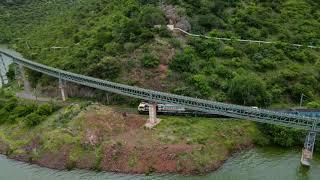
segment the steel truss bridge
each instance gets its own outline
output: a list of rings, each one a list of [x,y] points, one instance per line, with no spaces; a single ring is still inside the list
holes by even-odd
[[[309,133],[306,139],[305,148],[312,152],[313,152],[315,137],[316,132],[320,131],[320,119],[294,114],[290,114],[282,112],[277,112],[261,109],[256,109],[249,107],[224,103],[189,97],[167,93],[121,84],[95,78],[62,70],[31,61],[14,55],[4,51],[0,50],[0,60],[3,61],[3,57],[10,58],[16,64],[47,75],[58,78],[60,82],[71,82],[85,86],[103,90],[109,92],[144,100],[155,103],[159,103],[174,104],[193,110],[225,116],[236,118],[249,120],[257,122],[278,125],[308,130]]]

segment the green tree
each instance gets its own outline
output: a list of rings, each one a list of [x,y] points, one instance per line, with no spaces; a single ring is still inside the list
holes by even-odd
[[[186,48],[183,52],[178,54],[174,57],[170,63],[170,68],[178,72],[193,72],[195,71],[195,67],[193,65],[194,62],[197,61],[197,57],[193,49],[191,48]]]
[[[229,85],[228,95],[231,101],[240,104],[250,106],[264,106],[262,107],[269,105],[271,100],[271,96],[267,91],[265,82],[261,79],[252,74],[248,74],[250,75],[239,75],[232,79]]]
[[[150,6],[146,6],[148,7],[143,8],[140,15],[140,21],[143,26],[150,28],[154,26],[155,25],[164,25],[166,21],[165,22],[165,18],[163,12],[158,8]]]
[[[207,77],[201,74],[196,74],[198,75],[193,75],[190,80],[190,84],[195,87],[195,89],[199,91],[200,92],[202,97],[207,97],[211,95],[211,89],[208,82],[206,78]]]
[[[93,64],[89,67],[88,74],[95,77],[100,78],[112,80],[118,77],[120,73],[121,69],[120,63],[119,62],[116,58],[110,57],[104,57],[99,63]]]

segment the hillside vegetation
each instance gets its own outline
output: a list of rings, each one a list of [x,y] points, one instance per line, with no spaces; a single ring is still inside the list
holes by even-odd
[[[183,37],[168,31],[165,27],[155,29],[153,25],[165,25],[172,21],[171,16],[163,10],[171,4],[177,16],[185,18],[191,25],[191,32],[210,35],[216,37],[222,37],[277,41],[320,46],[320,3],[315,0],[275,0],[271,1],[255,0],[238,1],[208,0],[195,1],[185,0],[166,0],[160,8],[159,1],[131,0],[124,0],[42,1],[28,0],[0,4],[0,27],[0,41],[9,42],[15,48],[29,58],[51,66],[104,79],[185,95],[252,106],[291,106],[298,103],[303,92],[308,98],[305,102],[310,102],[313,107],[319,107],[320,73],[320,65],[319,50],[302,47],[298,48],[281,43],[270,45],[264,45],[234,42],[223,42],[211,39]],[[33,84],[40,83],[44,85],[52,83],[51,79],[35,73],[30,73]]]

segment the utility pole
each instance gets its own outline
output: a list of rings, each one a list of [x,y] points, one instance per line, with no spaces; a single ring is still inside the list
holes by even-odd
[[[302,92],[300,100],[300,109],[302,107],[304,94]]]

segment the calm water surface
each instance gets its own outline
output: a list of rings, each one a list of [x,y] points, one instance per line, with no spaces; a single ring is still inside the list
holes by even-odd
[[[128,179],[189,179],[200,180],[205,179],[228,180],[320,180],[320,160],[319,155],[316,155],[311,168],[302,168],[299,161],[301,152],[300,149],[284,149],[269,147],[267,148],[259,148],[236,154],[231,158],[217,171],[204,176],[184,176],[172,174],[162,175],[157,174],[149,176],[139,175],[130,175],[110,173],[99,173],[88,171],[79,170],[67,171],[58,171],[40,167],[34,165],[30,165],[10,160],[3,156],[0,156],[0,179],[3,180],[50,180],[86,180],[119,179],[123,180]]]

